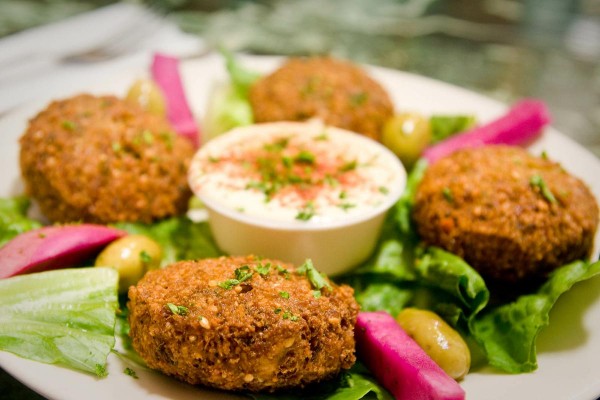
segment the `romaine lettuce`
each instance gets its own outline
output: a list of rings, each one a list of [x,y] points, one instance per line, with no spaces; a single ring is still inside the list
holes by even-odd
[[[536,339],[539,333],[549,322],[549,312],[560,295],[566,292],[576,283],[600,274],[600,261],[590,264],[583,261],[576,261],[554,271],[546,282],[535,294],[522,295],[513,302],[491,309],[483,314],[481,318],[475,319],[472,325],[474,338],[481,344],[491,365],[495,366],[505,371],[513,373],[529,372],[537,369],[536,344]]]
[[[37,228],[41,227],[40,223],[27,217],[27,214],[30,204],[29,198],[21,196],[22,197],[4,198],[0,198],[0,247],[21,233]]]
[[[58,364],[102,376],[106,375],[106,360],[115,342],[114,330],[115,324],[115,313],[118,306],[117,293],[118,273],[112,268],[77,268],[51,271],[19,276],[0,280],[0,350],[11,352],[25,358],[51,364]]]
[[[132,234],[141,234],[146,235],[157,241],[161,246],[163,253],[162,266],[176,261],[198,259],[219,256],[223,254],[216,245],[212,236],[207,222],[195,222],[184,216],[179,216],[166,219],[152,224],[134,223],[130,223],[124,222],[115,224],[115,226]]]

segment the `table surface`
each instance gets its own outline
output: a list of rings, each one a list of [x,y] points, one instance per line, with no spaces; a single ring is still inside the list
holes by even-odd
[[[55,62],[59,55],[91,46],[136,20],[145,12],[136,4],[117,4],[9,35],[0,40],[0,118],[30,100],[49,99],[68,94],[75,87],[68,84],[73,76],[103,77],[127,66],[145,63],[151,51],[164,50],[183,55],[192,54],[218,44],[249,53],[294,55],[327,54],[428,76],[476,91],[508,103],[524,97],[536,97],[544,100],[550,109],[555,127],[600,157],[600,7],[593,1],[572,2],[559,0],[494,0],[485,2],[420,0],[402,2],[382,0],[374,8],[369,0],[302,1],[274,0],[267,6],[248,1],[227,2],[236,7],[220,8],[213,2],[188,2],[188,8],[172,9],[147,38],[138,42],[124,55],[97,65],[65,65]],[[0,369],[0,399],[43,399]],[[9,19],[15,0],[0,4],[0,20]],[[57,20],[57,10],[50,15]]]

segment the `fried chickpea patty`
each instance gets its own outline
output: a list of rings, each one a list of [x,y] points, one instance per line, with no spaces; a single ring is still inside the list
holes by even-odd
[[[151,271],[135,286],[129,289],[130,334],[134,348],[150,367],[183,381],[226,390],[267,391],[297,387],[334,377],[343,369],[349,369],[355,361],[355,346],[353,330],[359,308],[353,297],[353,290],[346,285],[338,286],[327,280],[330,287],[317,290],[309,278],[312,274],[275,260],[259,259],[251,257],[230,257],[178,262],[162,270]]]
[[[387,93],[380,84],[368,76],[366,72],[350,62],[324,57],[314,57],[312,58],[292,58],[271,74],[263,78],[252,86],[249,95],[256,122],[289,121],[301,121],[313,118],[319,118],[327,124],[361,133],[377,140],[381,138],[381,130],[385,122],[393,113],[393,105]]]
[[[486,146],[481,148],[458,151],[440,160],[429,167],[417,191],[413,213],[419,234],[427,244],[441,247],[462,257],[485,277],[504,282],[515,283],[544,279],[552,270],[574,260],[589,257],[598,223],[598,206],[596,200],[583,182],[568,173],[558,164],[544,158],[532,156],[521,148],[504,146]]]
[[[187,168],[194,151],[188,141],[176,135],[164,119],[149,113],[132,103],[110,96],[98,97],[85,94],[52,103],[29,122],[29,126],[20,140],[20,165],[27,193],[39,203],[42,212],[53,222],[65,222],[76,221],[106,223],[118,221],[140,221],[147,222],[185,212],[191,195],[187,182]]]

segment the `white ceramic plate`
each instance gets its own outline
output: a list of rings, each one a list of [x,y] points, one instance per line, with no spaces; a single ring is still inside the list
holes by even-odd
[[[600,354],[600,278],[579,284],[559,299],[551,314],[550,326],[542,332],[538,340],[538,353],[539,369],[533,373],[510,376],[488,368],[473,370],[461,384],[470,400],[487,399],[554,399],[591,400],[600,395],[600,375],[597,368],[597,358]],[[59,367],[26,360],[5,352],[0,352],[0,366],[32,389],[49,398],[67,400],[124,398],[129,400],[144,399],[210,399],[237,398],[228,394],[200,389],[181,383],[157,373],[132,365],[112,354],[109,357],[109,377],[100,380],[86,374]],[[477,115],[481,122],[499,115],[506,109],[504,105],[477,94],[453,86],[410,74],[376,68],[371,68],[371,74],[388,88],[398,110],[411,110],[426,113],[469,113]],[[550,129],[530,148],[535,155],[545,150],[551,158],[561,162],[567,170],[583,179],[592,189],[596,198],[600,198],[600,161],[566,136]],[[18,138],[25,128],[27,120],[46,104],[31,104],[0,121],[0,197],[21,193],[18,165]],[[211,56],[203,59],[182,63],[182,72],[186,89],[194,112],[201,117],[212,84],[226,78],[222,60],[219,56]],[[99,94],[110,93],[121,95],[135,78],[146,75],[146,70],[131,70],[100,84],[82,83],[81,90]],[[280,58],[249,57],[243,59],[246,66],[266,72],[275,67]],[[124,367],[133,367],[139,376],[137,380],[123,373]],[[598,257],[600,235],[597,234],[594,258]]]

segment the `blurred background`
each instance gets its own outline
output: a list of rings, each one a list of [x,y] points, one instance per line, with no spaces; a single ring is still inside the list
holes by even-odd
[[[600,0],[269,0],[253,1],[233,0],[148,0],[136,2],[145,4],[176,23],[185,32],[199,35],[212,45],[223,44],[232,49],[257,54],[282,54],[286,55],[329,54],[363,62],[416,73],[465,87],[508,103],[523,97],[531,96],[545,99],[551,111],[557,128],[600,155]],[[0,5],[0,35],[4,36],[114,3],[110,0],[43,0],[1,0]]]

